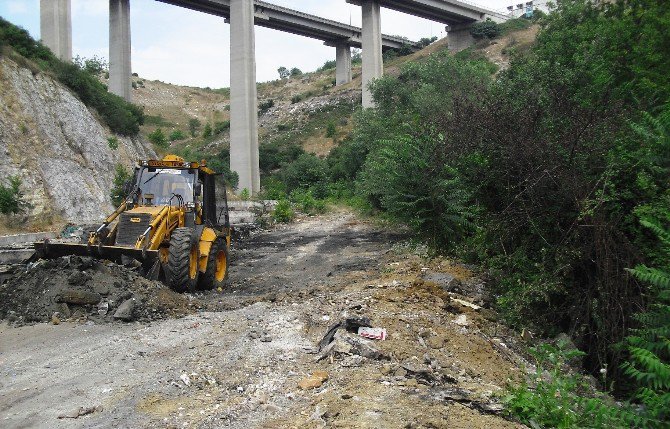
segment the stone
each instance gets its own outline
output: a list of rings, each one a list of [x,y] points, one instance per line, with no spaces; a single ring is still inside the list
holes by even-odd
[[[70,304],[81,305],[96,305],[102,300],[102,296],[94,292],[85,291],[70,289],[64,291],[57,299],[57,302]]]
[[[68,283],[75,286],[82,285],[84,284],[92,278],[91,275],[81,271],[77,271],[73,273],[68,277]]]
[[[323,383],[329,379],[329,375],[328,372],[322,370],[318,370],[313,372],[312,376],[321,379]]]
[[[434,283],[443,289],[450,292],[460,292],[461,282],[452,275],[448,273],[444,273],[431,271],[425,271],[422,275],[422,279],[426,282]]]
[[[121,303],[121,304],[114,313],[113,317],[118,320],[129,321],[133,320],[134,315],[135,303],[135,298],[130,298]]]
[[[352,355],[358,355],[369,359],[378,360],[387,360],[390,358],[376,348],[371,340],[368,340],[343,330],[339,330],[335,333],[333,341],[327,348],[330,353],[336,353]],[[324,352],[328,353],[325,349]]]
[[[308,377],[303,379],[298,382],[298,387],[303,390],[308,390],[318,388],[322,386],[323,382],[320,378],[311,376],[313,377]]]
[[[61,321],[59,316],[61,315],[57,312],[52,315],[51,321],[53,325],[58,325],[62,322]]]

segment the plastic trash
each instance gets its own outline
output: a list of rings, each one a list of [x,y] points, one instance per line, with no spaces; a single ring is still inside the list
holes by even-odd
[[[358,335],[366,338],[378,340],[385,340],[387,336],[386,329],[382,328],[364,327],[362,326],[358,328]]]

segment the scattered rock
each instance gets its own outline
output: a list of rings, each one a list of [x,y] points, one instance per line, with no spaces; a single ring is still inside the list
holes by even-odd
[[[298,382],[298,387],[303,390],[308,390],[318,388],[322,386],[324,382],[328,380],[329,376],[327,372],[323,371],[315,371],[311,376],[303,379]]]
[[[61,323],[60,314],[61,313],[56,312],[52,315],[51,322],[54,325],[58,325]]]
[[[133,315],[135,307],[135,298],[131,298],[124,301],[118,308],[114,314],[114,319],[126,321],[132,321],[134,316]]]
[[[448,273],[444,273],[431,271],[425,271],[422,275],[422,279],[426,282],[434,283],[445,290],[451,292],[460,292],[461,282],[452,275]]]
[[[67,280],[70,285],[77,286],[85,284],[87,281],[91,280],[92,276],[82,271],[76,271],[70,275]]]
[[[461,314],[453,320],[453,323],[460,326],[465,327],[469,326],[470,324],[465,314]]]
[[[58,419],[76,419],[80,417],[97,412],[102,412],[104,408],[100,405],[90,407],[81,407],[68,413],[63,414],[58,416]]]

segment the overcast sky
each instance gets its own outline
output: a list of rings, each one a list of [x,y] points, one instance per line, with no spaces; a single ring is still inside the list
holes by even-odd
[[[154,0],[131,0],[132,70],[143,77],[183,85],[218,88],[229,86],[229,26],[220,18],[164,4]],[[276,80],[278,66],[297,67],[305,71],[312,71],[335,57],[335,49],[324,45],[321,41],[256,26],[257,81]],[[108,0],[72,0],[73,54],[85,57],[100,56],[108,59]],[[361,26],[361,9],[342,0],[267,0],[272,3],[342,22]],[[413,40],[432,36],[445,37],[444,25],[392,11],[382,9],[382,33],[405,36]],[[33,37],[39,40],[39,0],[0,0],[0,16],[28,30]],[[512,0],[479,0],[473,2],[497,10],[503,10]]]

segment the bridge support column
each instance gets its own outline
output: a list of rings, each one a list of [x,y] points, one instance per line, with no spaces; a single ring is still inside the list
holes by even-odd
[[[345,43],[336,45],[336,85],[342,85],[351,82],[352,78],[352,62],[351,47]]]
[[[57,57],[64,61],[72,61],[72,37],[71,14],[71,4],[70,0],[40,0],[40,22],[41,40]]]
[[[109,0],[109,91],[123,98],[127,101],[131,102],[131,43],[130,20],[130,5],[129,0]]]
[[[259,157],[258,140],[256,73],[255,54],[254,9],[254,0],[231,0],[230,7],[230,30],[231,102],[230,157],[231,170],[237,172],[239,177],[238,190],[246,189],[253,195],[260,191]]]
[[[380,78],[383,74],[382,39],[380,5],[379,0],[364,0],[361,2],[362,14],[362,77],[363,95],[362,102],[363,108],[367,108],[374,107],[374,101],[368,87],[373,79]]]
[[[447,32],[448,49],[452,52],[458,52],[473,46],[475,41],[470,31],[471,29],[471,24],[457,24],[453,25],[450,25],[445,28]]]

